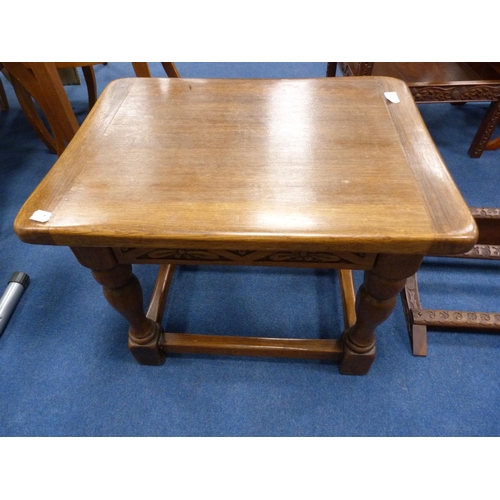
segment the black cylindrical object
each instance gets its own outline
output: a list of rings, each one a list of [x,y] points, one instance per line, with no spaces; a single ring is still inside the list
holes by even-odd
[[[24,291],[29,286],[29,276],[22,272],[14,272],[9,281],[6,289],[0,300],[0,336],[1,336],[16,306]]]

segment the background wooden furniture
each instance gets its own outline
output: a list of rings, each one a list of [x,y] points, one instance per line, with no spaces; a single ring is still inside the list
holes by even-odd
[[[150,77],[152,76],[147,62],[133,62],[132,65],[134,69],[135,73],[137,77]],[[168,77],[173,78],[179,78],[180,75],[174,63],[172,62],[162,62],[161,64],[164,70]]]
[[[490,140],[487,144],[485,148],[487,150],[496,150],[500,148],[500,136],[495,139]],[[500,101],[496,101],[498,102],[495,105],[495,109],[491,112],[494,113],[498,116],[500,116]]]
[[[327,76],[335,76],[336,69],[338,64],[344,76],[387,76],[401,79],[407,83],[416,102],[426,103],[445,102],[455,103],[478,102],[491,102],[489,109],[480,125],[468,151],[469,157],[476,158],[481,156],[493,131],[500,120],[500,110],[498,104],[500,97],[500,63],[467,62],[463,63],[445,62],[426,63],[392,62],[388,63],[380,62],[342,62],[340,63],[328,63],[327,70]]]
[[[488,150],[498,150],[496,149],[500,148],[500,137],[497,138],[492,140],[487,144],[487,145],[485,149]]]
[[[5,111],[9,109],[9,106],[7,98],[3,84],[3,83],[0,79],[0,110],[1,110]]]
[[[427,332],[430,327],[436,331],[445,330],[459,330],[493,332],[500,332],[500,312],[490,312],[434,309],[423,308],[418,287],[417,274],[408,279],[405,287],[402,291],[401,295],[411,343],[413,355],[418,356],[427,356]],[[473,207],[471,212],[475,219],[479,230],[479,236],[477,244],[467,253],[451,256],[468,259],[491,260],[500,260],[500,208],[481,208]]]
[[[0,63],[0,70],[3,66],[7,71],[21,106],[28,120],[37,134],[49,150],[60,155],[64,150],[78,128],[77,120],[59,76],[57,70],[65,68],[81,68],[86,82],[89,102],[89,111],[97,100],[97,87],[94,69],[95,65],[104,63],[90,62],[23,63],[17,62],[8,63]],[[132,63],[136,76],[141,77],[151,77],[148,63]],[[161,63],[168,77],[180,77],[173,62]],[[43,121],[40,111],[46,120],[48,125]]]
[[[55,63],[34,63],[6,62],[1,64],[7,70],[20,104],[28,120],[39,137],[50,150],[59,154],[63,152],[67,144],[73,137],[79,126],[56,67]],[[48,124],[49,130],[42,119],[39,110],[41,110]],[[38,104],[37,108],[34,101]]]
[[[89,110],[93,107],[97,99],[97,86],[94,68],[95,65],[102,64],[107,64],[102,62],[55,62],[55,67],[59,70],[71,68],[80,68],[83,74],[87,89],[88,94]]]
[[[66,150],[18,214],[14,230],[27,243],[68,246],[102,287],[107,301],[129,321],[129,348],[140,364],[162,364],[169,353],[207,353],[324,359],[339,362],[341,374],[366,374],[375,358],[375,328],[389,317],[408,276],[414,275],[424,255],[459,253],[469,250],[478,238],[476,225],[432,141],[407,86],[398,80],[376,77],[294,80],[120,79],[108,86]],[[284,266],[341,269],[346,328],[341,339],[302,339],[225,336],[164,332],[160,322],[175,264]],[[144,312],[141,285],[132,271],[132,264],[161,264],[160,271],[148,312]],[[364,280],[355,298],[350,269],[365,270]],[[31,218],[38,209],[51,214],[44,223]],[[394,105],[384,95],[396,91],[401,101]]]

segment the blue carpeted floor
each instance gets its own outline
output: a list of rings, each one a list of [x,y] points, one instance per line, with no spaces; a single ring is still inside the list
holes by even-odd
[[[462,333],[429,333],[427,358],[412,357],[400,301],[392,317],[378,329],[378,357],[366,377],[341,377],[336,366],[321,362],[227,357],[173,356],[161,367],[144,367],[137,364],[127,350],[126,322],[104,302],[100,289],[87,270],[78,264],[68,249],[22,244],[12,231],[12,222],[20,207],[56,160],[31,130],[8,83],[2,75],[11,109],[0,113],[0,288],[15,270],[25,271],[32,279],[0,341],[0,436],[498,436],[500,432],[500,336]],[[263,268],[186,267],[178,269],[169,298],[164,324],[171,331],[305,337],[339,337],[342,325],[337,275],[321,270],[294,270]],[[478,206],[500,206],[498,183],[500,152],[485,152],[480,159],[470,159],[466,152],[488,104],[469,104],[459,107],[444,104],[420,105],[420,110],[439,149],[468,204]],[[423,306],[441,308],[468,308],[500,312],[500,270],[498,264],[468,264],[427,259],[419,275]],[[287,78],[324,77],[327,63],[176,63],[182,77],[283,77]],[[111,79],[134,75],[130,63],[112,63],[97,68],[97,80],[100,92]],[[66,88],[81,122],[87,113],[85,84]],[[148,297],[154,284],[155,268],[136,268]],[[155,76],[165,76],[160,65],[150,63]]]

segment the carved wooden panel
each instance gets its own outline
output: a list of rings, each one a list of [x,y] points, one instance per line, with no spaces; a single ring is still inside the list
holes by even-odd
[[[500,330],[500,314],[495,313],[445,310],[420,309],[422,310],[412,310],[413,316],[414,324],[439,327],[454,328],[462,328],[488,330]]]
[[[415,327],[418,325],[438,328],[476,330],[496,332],[500,331],[500,313],[492,312],[461,311],[455,310],[424,309],[421,304],[418,287],[417,275],[408,278],[405,288],[401,293],[401,297],[405,316],[409,331],[410,337],[415,340],[414,336],[416,332]]]
[[[372,74],[374,62],[362,62],[356,63],[356,68],[353,73],[353,71],[348,63],[340,62],[340,68],[343,76],[369,76]]]
[[[405,305],[407,310],[420,309],[422,308],[420,300],[418,288],[417,275],[415,274],[407,279],[405,287],[401,292],[401,296],[403,300],[403,305]]]
[[[430,309],[422,308],[418,289],[417,274],[408,279],[405,287],[401,294],[402,303],[409,334],[412,341],[413,354],[425,356],[427,352],[426,343],[427,327],[472,331],[476,330],[494,333],[500,332],[500,313],[468,311]],[[486,230],[492,230],[493,238],[496,242],[500,237],[498,228],[500,220],[500,208],[492,207],[469,207],[472,214],[480,228],[480,234]],[[487,260],[500,260],[500,245],[476,244],[468,253],[457,255],[450,255],[449,257],[465,258]]]
[[[194,264],[253,265],[262,266],[321,267],[332,268],[369,269],[373,266],[376,255],[372,254],[344,252],[340,253],[320,252],[280,251],[230,250],[159,248],[121,248],[113,250],[119,262],[124,263],[159,263]]]
[[[474,217],[483,218],[496,218],[500,219],[500,208],[490,207],[470,207],[471,212]]]
[[[432,86],[428,85],[424,86],[411,86],[410,90],[416,102],[432,102],[441,101],[445,102],[456,101],[495,101],[500,99],[500,85],[483,85],[452,85]]]
[[[496,245],[475,245],[472,250],[464,254],[459,255],[459,257],[486,260],[500,260],[500,246]]]
[[[344,62],[340,62],[339,65],[343,76],[353,76],[353,74],[351,70],[350,69],[348,64]]]

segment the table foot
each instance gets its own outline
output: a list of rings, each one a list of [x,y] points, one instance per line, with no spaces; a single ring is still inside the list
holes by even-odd
[[[404,287],[406,282],[406,278],[416,272],[422,260],[422,256],[410,256],[380,255],[377,260],[373,269],[365,272],[363,282],[358,291],[356,301],[356,321],[354,325],[346,329],[342,337],[343,347],[343,354],[339,364],[339,370],[341,374],[352,375],[365,375],[369,370],[376,354],[376,345],[375,329],[382,323],[389,318],[396,304],[397,296]]]
[[[367,349],[363,349],[359,352],[353,349],[353,344],[349,345],[349,341],[347,336],[344,336],[342,340],[343,350],[342,358],[339,367],[339,372],[343,375],[367,375],[376,356],[376,349],[375,344]],[[357,345],[354,349],[358,349]]]
[[[107,249],[79,248],[72,248],[73,252],[81,264],[91,269],[93,277],[102,287],[104,295],[109,304],[129,322],[129,346],[138,363],[158,365],[163,363],[166,355],[160,350],[159,343],[161,328],[157,322],[147,317],[144,311],[142,288],[138,279],[133,273],[131,264],[118,264],[111,251]]]
[[[163,364],[166,355],[160,350],[158,343],[162,328],[154,321],[146,317],[143,307],[143,298],[141,285],[137,277],[133,274],[131,265],[120,264],[110,270],[102,271],[91,271],[97,282],[103,285],[103,294],[110,305],[129,321],[129,348],[136,359],[140,364],[155,365]]]
[[[143,307],[143,299],[142,290],[139,280],[132,272],[132,266],[120,264],[110,270],[104,271],[91,271],[97,282],[103,285],[103,294],[110,305],[129,321],[129,348],[136,359],[139,363],[149,365],[161,365],[165,360],[165,355],[160,349],[158,343],[162,328],[154,321],[146,317]],[[115,278],[112,284],[110,278]]]
[[[160,325],[156,323],[152,323],[149,335],[145,338],[137,338],[129,331],[128,347],[130,351],[139,364],[146,365],[157,366],[163,364],[165,361],[166,356],[165,352],[161,350],[159,343],[163,333]]]

